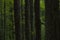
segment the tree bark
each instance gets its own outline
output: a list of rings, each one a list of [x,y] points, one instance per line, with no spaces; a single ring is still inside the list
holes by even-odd
[[[29,0],[25,0],[25,40],[29,40],[29,32],[30,34],[29,29],[29,20],[30,22],[29,17]]]
[[[40,0],[35,0],[34,6],[35,14],[35,23],[36,35],[36,39],[34,40],[41,40],[41,27],[40,16]]]
[[[60,21],[58,20],[60,20],[59,15],[60,17],[59,10],[59,0],[45,0],[45,18],[46,18],[45,22],[46,28],[46,39],[44,40],[60,40],[60,37],[59,39],[60,36],[59,37],[60,34],[59,27],[60,28],[59,26],[60,26],[59,23],[60,25]]]
[[[20,0],[14,0],[14,16],[15,28],[15,39],[17,40],[21,40],[20,31]]]
[[[33,5],[33,0],[29,0],[30,2],[30,25],[31,23],[30,31],[31,31],[30,35],[30,39],[33,40],[34,35],[31,33],[34,32],[33,27],[33,20],[34,14],[33,16],[34,8],[33,7],[34,3]]]
[[[4,29],[3,27],[4,31],[4,40],[7,40],[5,39],[6,33],[6,2],[4,0],[4,19],[3,23],[4,27],[3,25]]]

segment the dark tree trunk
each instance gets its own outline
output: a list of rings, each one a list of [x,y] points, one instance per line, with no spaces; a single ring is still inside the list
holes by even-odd
[[[29,40],[29,32],[30,34],[29,29],[30,25],[29,27],[30,24],[29,23],[30,20],[29,19],[29,0],[25,0],[25,40]]]
[[[45,8],[46,12],[45,10],[45,15],[46,21],[45,19],[46,31],[46,39],[44,40],[60,40],[59,36],[60,38],[59,34],[60,36],[60,30],[59,32],[60,24],[59,26],[60,22],[59,20],[60,20],[59,16],[60,18],[59,9],[59,0],[45,0]]]
[[[6,2],[4,0],[4,22],[3,20],[4,24],[3,22],[4,27],[3,25],[4,29],[3,27],[4,31],[4,40],[7,40],[5,38],[6,34],[5,36],[6,30],[5,31],[6,27]]]
[[[4,26],[3,21],[4,21],[2,17],[4,16],[2,14],[4,10],[1,8],[5,8],[2,6],[3,4],[2,0],[0,0],[0,40],[4,40]],[[3,11],[2,12],[2,10],[3,10]]]
[[[32,33],[33,31],[34,33],[33,28],[33,11],[34,13],[33,4],[33,0],[29,0],[30,4],[30,21],[31,27],[30,28],[31,34],[30,35],[30,39],[33,40],[34,35]]]
[[[19,40],[21,40],[20,33],[20,0],[14,0],[14,15],[15,27],[15,33],[16,37],[15,35],[16,38],[14,39]]]
[[[34,40],[41,40],[41,27],[40,16],[40,0],[35,0],[34,6],[35,10],[34,8],[35,12],[35,23],[36,35],[36,39]]]
[[[20,21],[22,22],[21,25],[22,23],[21,27],[22,25],[21,30],[22,34],[21,32],[22,38],[21,36],[22,39],[20,40],[24,40],[25,38],[25,33],[24,35],[25,31],[24,28],[25,30],[25,24],[24,26],[25,22],[25,20],[24,16],[25,18],[24,13],[25,11],[24,6],[26,5],[22,5],[24,2],[24,0],[21,0],[21,20]]]

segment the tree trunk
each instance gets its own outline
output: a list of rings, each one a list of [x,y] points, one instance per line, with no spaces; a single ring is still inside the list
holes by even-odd
[[[41,40],[41,27],[40,16],[40,0],[35,0],[34,6],[35,10],[34,8],[35,12],[35,23],[36,35],[36,39],[34,40]]]
[[[30,22],[29,17],[29,0],[25,0],[25,40],[29,40],[29,32],[30,34],[29,29],[30,25],[29,27],[30,23],[29,20]]]
[[[15,27],[15,33],[16,37],[15,35],[16,38],[14,39],[19,40],[21,40],[20,31],[20,0],[14,0],[14,15]]]
[[[3,23],[4,25],[3,21],[4,21],[2,17],[3,17],[3,14],[2,14],[4,11],[2,8],[5,8],[3,6],[3,2],[4,1],[0,0],[0,40],[4,40],[4,27]],[[3,10],[3,12],[1,11]]]
[[[33,14],[34,10],[33,5],[33,0],[29,0],[30,2],[30,25],[31,23],[30,31],[31,31],[30,35],[30,39],[33,40],[34,35],[31,33],[34,32],[33,25],[33,19],[34,15]]]
[[[4,29],[3,27],[4,31],[4,40],[7,40],[5,39],[6,33],[6,2],[4,0],[4,19],[3,23],[4,27],[3,25]]]
[[[60,35],[59,28],[60,24],[59,26],[60,22],[59,19],[60,21],[59,15],[60,17],[59,10],[59,0],[45,0],[45,8],[46,12],[45,10],[45,15],[46,21],[45,19],[46,31],[46,39],[44,40],[60,40],[59,35]]]

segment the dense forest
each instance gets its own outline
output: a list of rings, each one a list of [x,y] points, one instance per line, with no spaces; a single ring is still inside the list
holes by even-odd
[[[60,25],[59,24],[60,20],[59,22],[60,19],[59,18],[60,14],[59,16],[59,11],[56,11],[59,9],[60,11],[60,7],[58,9],[58,6],[60,6],[60,3],[59,4],[58,0],[55,0],[55,3],[54,0],[53,1],[51,0],[0,0],[0,40],[46,40],[44,39],[48,40],[56,40],[54,39],[56,36],[52,36],[50,37],[55,37],[52,39],[48,36],[51,36],[48,34],[51,33],[51,35],[55,35],[56,33],[57,31],[57,35],[58,35],[60,31],[58,30],[60,29],[58,29]],[[59,40],[59,35],[57,39],[58,40]],[[53,34],[54,32],[55,34]],[[47,36],[47,39],[46,38]],[[49,38],[51,39],[48,39]]]
[[[25,33],[25,25],[27,25],[27,24],[25,24],[25,0],[19,0],[20,2],[19,4],[20,5],[20,7],[21,8],[19,12],[20,12],[20,14],[16,13],[16,15],[14,16],[14,3],[15,1],[14,0],[0,0],[0,40],[14,40],[16,35],[15,35],[15,20],[14,19],[15,16],[20,15],[19,19],[20,18],[20,29],[19,30],[20,32],[17,32],[20,33],[20,36],[21,36],[20,38],[23,40],[23,39],[25,39],[25,34],[24,33]],[[42,40],[44,40],[44,35],[46,34],[44,33],[45,32],[44,29],[45,27],[44,27],[44,20],[46,20],[44,19],[44,16],[45,15],[44,12],[45,12],[44,9],[45,9],[45,4],[44,4],[44,0],[40,0],[40,13],[41,13],[41,22],[43,22],[41,23],[42,25],[41,25],[42,27],[41,27],[42,29],[41,30],[42,37],[41,38]],[[34,5],[34,0],[31,2],[32,3],[32,6],[33,8],[31,8],[33,10],[31,11],[32,14],[31,14],[32,15],[31,18],[33,22],[32,22],[32,24],[30,24],[30,25],[33,25],[31,27],[29,26],[29,29],[31,32],[33,36],[34,35],[34,37],[32,36],[33,37],[33,40],[35,38],[34,15],[36,15],[34,14],[34,7],[33,6]],[[18,7],[18,4],[16,4],[15,6]],[[17,17],[17,21],[19,20]],[[29,16],[29,14],[26,15]],[[19,25],[19,24],[16,24],[16,25]],[[28,11],[27,13],[29,13]],[[31,31],[30,29],[32,29]],[[27,30],[26,32],[28,32]],[[28,9],[29,10],[29,8]],[[31,28],[31,27],[33,27]],[[31,37],[30,38],[31,39]],[[28,19],[29,20],[29,19]],[[29,25],[29,24],[28,24]],[[27,35],[28,36],[28,35]],[[30,35],[29,35],[30,36]]]

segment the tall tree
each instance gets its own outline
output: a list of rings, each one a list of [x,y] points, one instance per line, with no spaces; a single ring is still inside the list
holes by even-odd
[[[1,0],[0,3],[0,40],[4,40],[4,32],[3,21],[2,17],[3,17],[2,15],[3,11],[2,13],[3,8],[2,10],[3,6],[2,3],[3,5],[3,1]]]
[[[29,29],[29,20],[30,22],[29,17],[29,0],[25,0],[25,40],[29,40],[29,32],[30,34]]]
[[[4,26],[3,25],[4,29],[3,27],[4,31],[4,40],[7,40],[5,39],[6,35],[5,32],[6,34],[6,29],[5,31],[6,27],[6,4],[5,0],[4,1],[4,16],[3,14],[4,18],[3,24]]]
[[[30,36],[31,33],[30,28],[31,28],[30,19],[30,0],[25,0],[25,36],[26,40],[30,40],[31,36],[30,38],[31,34]]]
[[[16,34],[15,38],[16,36],[16,40],[21,40],[20,33],[20,0],[14,0],[14,15],[15,27],[15,36]]]
[[[40,22],[41,24],[40,19],[40,0],[35,0],[34,6],[35,14],[35,23],[36,35],[36,39],[34,40],[41,40],[41,26]]]
[[[33,5],[33,0],[29,0],[30,4],[30,22],[31,26],[30,29],[31,33],[30,34],[30,39],[33,40],[34,35],[33,34],[32,32],[34,32],[33,27],[33,19],[34,15],[33,14],[34,10]]]
[[[59,32],[60,28],[59,30],[60,26],[59,23],[60,25],[60,21],[58,20],[60,20],[59,16],[60,18],[59,9],[59,0],[45,0],[45,15],[46,21],[45,19],[46,31],[46,39],[44,40],[60,40],[59,36],[60,38],[60,30]]]

